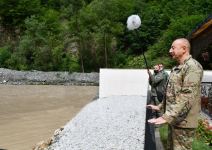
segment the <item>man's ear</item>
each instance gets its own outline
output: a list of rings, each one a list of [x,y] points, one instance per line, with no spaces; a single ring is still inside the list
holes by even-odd
[[[185,54],[187,51],[187,47],[185,46],[181,47],[183,48]]]

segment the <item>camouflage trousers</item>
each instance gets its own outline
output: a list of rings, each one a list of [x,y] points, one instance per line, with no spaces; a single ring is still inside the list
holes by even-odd
[[[167,149],[170,150],[192,150],[192,145],[193,139],[195,136],[196,129],[194,128],[182,128],[171,126],[169,124],[168,131],[168,138]]]

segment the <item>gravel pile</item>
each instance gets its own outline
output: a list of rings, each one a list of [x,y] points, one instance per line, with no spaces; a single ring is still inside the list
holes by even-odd
[[[52,145],[47,150],[140,150],[144,149],[145,122],[146,112],[146,97],[140,96],[110,96],[112,97],[102,98],[96,100],[84,107],[78,115],[65,125],[64,130],[58,135],[55,138]]]
[[[94,73],[96,72],[90,73],[79,73],[59,72],[47,72],[34,70],[32,71],[19,71],[2,68],[0,68],[0,84],[13,84],[17,85],[28,84],[41,84],[50,85],[48,84],[55,85],[98,85],[99,83],[99,73]]]

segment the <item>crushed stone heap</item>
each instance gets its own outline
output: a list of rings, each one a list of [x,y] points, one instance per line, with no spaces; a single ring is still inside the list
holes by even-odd
[[[140,150],[144,149],[145,128],[146,106],[146,96],[110,96],[112,97],[101,98],[94,101],[86,106],[69,122],[64,126],[64,130],[59,134],[55,137],[52,143],[48,148],[48,150]]]

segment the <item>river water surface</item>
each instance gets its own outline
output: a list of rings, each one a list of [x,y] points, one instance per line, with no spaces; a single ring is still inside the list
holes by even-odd
[[[34,145],[39,142],[44,140],[45,141],[53,135],[54,131],[64,125],[76,115],[80,110],[83,107],[87,104],[92,101],[97,94],[98,88],[97,86],[73,86],[33,85],[0,85],[0,149],[11,150],[31,150]]]

